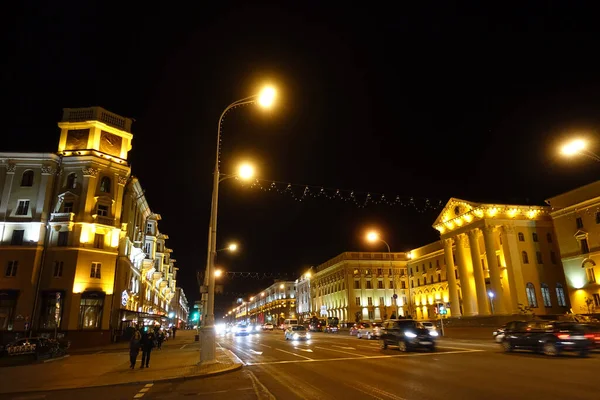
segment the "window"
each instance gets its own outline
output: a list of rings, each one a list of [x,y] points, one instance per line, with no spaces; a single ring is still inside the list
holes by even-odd
[[[588,283],[594,283],[596,282],[594,270],[592,265],[591,267],[586,268],[586,275]]]
[[[425,275],[423,283],[425,285],[427,285],[427,278]]]
[[[91,270],[90,277],[93,278],[101,279],[101,263],[95,262],[94,261],[91,265]]]
[[[70,173],[67,178],[66,186],[68,189],[72,189],[76,188],[77,175],[74,173]]]
[[[372,289],[372,284],[371,280],[367,280],[366,283],[366,288],[368,289]]]
[[[9,260],[5,271],[5,276],[8,277],[15,277],[17,273],[18,267],[18,261],[16,260],[11,260],[10,262]]]
[[[554,251],[551,251],[550,254],[551,263],[554,264],[558,263],[557,262],[556,259],[556,255]]]
[[[402,289],[406,289],[406,283],[405,281],[401,281],[401,287]]]
[[[355,300],[355,304],[358,306],[360,306],[360,297],[356,297]]]
[[[392,270],[390,267],[388,270],[388,275],[392,276],[390,275],[392,275]]]
[[[64,295],[60,292],[43,292],[41,298],[41,310],[39,320],[40,329],[49,329],[60,328],[61,318],[62,320],[63,299]]]
[[[536,260],[538,264],[543,264],[542,255],[543,254],[539,251],[537,251],[536,254]]]
[[[109,193],[111,192],[111,182],[110,178],[105,176],[105,177],[102,178],[100,182],[100,192]]]
[[[104,234],[100,234],[96,233],[94,237],[94,248],[103,249],[104,247]]]
[[[382,268],[378,268],[377,271],[377,275],[380,276],[383,274],[383,270]]]
[[[564,289],[562,285],[563,284],[557,283],[556,286],[556,292],[557,296],[558,304],[560,307],[565,307],[567,306],[566,302]]]
[[[151,234],[152,232],[152,225],[153,224],[149,223],[148,222],[146,232],[147,234]]]
[[[583,224],[582,219],[581,217],[577,217],[576,220],[576,225],[577,229],[581,229],[583,228]]]
[[[541,283],[541,290],[543,299],[544,307],[552,307],[549,288],[547,284],[543,283],[542,285]]]
[[[100,205],[100,203],[97,207],[97,215],[102,217],[106,217],[108,214],[108,206],[106,205]]]
[[[535,232],[533,232],[532,235],[533,242],[538,242],[538,234]]]
[[[18,290],[4,290],[0,296],[0,330],[8,330],[9,325],[11,325],[13,321],[13,317],[15,313],[17,299],[19,292]]]
[[[11,245],[15,245],[18,246],[23,245],[24,234],[24,230],[15,230],[12,232]]]
[[[64,262],[62,261],[54,261],[53,268],[53,277],[57,278],[62,277],[63,273],[63,266]]]
[[[22,174],[21,185],[23,187],[29,187],[33,186],[34,172],[31,170],[27,170]]]
[[[523,242],[525,241],[524,234],[521,232],[519,232],[518,235],[518,240]]]
[[[65,202],[63,206],[63,212],[66,213],[72,213],[73,211],[73,202]]]
[[[383,283],[383,281],[382,280],[378,280],[378,287],[379,289],[383,289],[384,288]]]
[[[369,320],[373,320],[374,318],[374,311],[372,310],[368,310],[368,318]]]
[[[600,212],[596,212],[595,216],[596,218],[596,224],[600,224]]]
[[[594,293],[593,296],[594,303],[596,307],[600,307],[600,294],[596,293]]]
[[[80,329],[97,329],[101,328],[102,314],[104,299],[104,293],[99,293],[96,292],[92,293],[83,293],[80,303],[79,324]]]
[[[354,282],[354,289],[360,289],[360,281],[356,280]]]
[[[436,260],[436,269],[439,269],[440,267],[439,260],[440,259]]]
[[[58,233],[58,237],[57,246],[59,246],[63,247],[68,245],[68,243],[69,231],[63,231]]]
[[[371,306],[373,305],[372,298],[373,297],[368,297],[368,305]]]
[[[529,307],[536,308],[538,307],[534,286],[530,281],[526,286],[526,292],[529,305]]]
[[[15,214],[18,215],[23,216],[28,215],[29,208],[29,204],[30,204],[29,200],[19,200],[18,203],[17,209]]]
[[[379,304],[380,306],[384,306],[385,305],[384,302],[384,300],[385,302],[384,297],[380,297],[379,300]]]
[[[546,238],[547,236],[547,241],[548,243],[552,243],[553,239],[552,240],[552,235],[551,233],[547,233]]]
[[[529,262],[528,255],[526,251],[522,251],[522,260],[523,264],[528,264]]]
[[[582,254],[586,254],[589,253],[589,247],[588,243],[587,238],[582,238],[584,239],[580,239],[580,244],[581,252]]]
[[[437,275],[437,282],[441,282],[441,273],[438,272]]]

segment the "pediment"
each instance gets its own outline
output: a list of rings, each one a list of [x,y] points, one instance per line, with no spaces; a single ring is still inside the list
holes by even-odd
[[[75,198],[75,199],[79,198],[79,195],[71,191],[68,190],[58,195],[58,198],[61,199],[70,199]]]
[[[435,221],[433,225],[434,227],[440,224],[453,219],[467,213],[480,206],[480,204],[456,198],[451,198],[447,203]]]
[[[589,233],[585,231],[580,229],[574,235],[575,238],[579,239],[583,239],[587,238],[588,234]]]

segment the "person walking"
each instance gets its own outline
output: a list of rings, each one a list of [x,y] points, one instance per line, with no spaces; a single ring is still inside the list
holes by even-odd
[[[177,328],[176,326],[173,326],[172,330],[173,334],[173,339],[175,339]]]
[[[163,330],[161,330],[158,332],[157,339],[157,349],[160,350],[162,349],[162,344],[165,338],[165,334]]]
[[[140,368],[149,367],[150,358],[152,350],[155,346],[155,337],[154,332],[150,331],[143,334],[141,340],[142,354],[142,363]]]
[[[130,341],[130,346],[129,350],[130,356],[130,369],[134,369],[140,349],[141,343],[141,334],[137,326],[133,332]]]

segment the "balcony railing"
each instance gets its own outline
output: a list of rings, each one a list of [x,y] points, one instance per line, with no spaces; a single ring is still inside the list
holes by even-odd
[[[114,226],[115,220],[114,218],[96,215],[95,222],[103,225]]]
[[[88,108],[67,108],[63,109],[63,115],[62,122],[69,122],[99,121],[127,132],[131,132],[131,128],[132,120],[118,115],[99,107],[90,107]]]
[[[72,222],[75,214],[73,213],[51,213],[51,221],[54,222]]]

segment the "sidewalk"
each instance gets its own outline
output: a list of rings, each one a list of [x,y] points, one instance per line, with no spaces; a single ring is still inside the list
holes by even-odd
[[[129,341],[120,341],[122,342],[113,343],[103,346],[74,349],[69,349],[69,354],[73,355],[78,354],[104,353],[126,351],[128,352],[129,348]],[[182,345],[199,344],[193,340],[197,330],[181,330],[177,332],[175,339],[170,339],[163,342],[162,347],[165,348],[169,348],[173,346],[181,347]]]
[[[183,348],[173,346],[160,350],[154,350],[151,355],[150,368],[140,369],[141,353],[138,357],[136,368],[132,371],[129,367],[129,353],[115,353],[75,355],[57,361],[31,365],[3,368],[0,374],[0,394],[45,391],[128,384],[136,384],[176,380],[181,380],[211,376],[240,369],[244,365],[233,353],[217,345],[217,363],[203,366],[198,366],[199,356],[199,346],[192,346]]]

